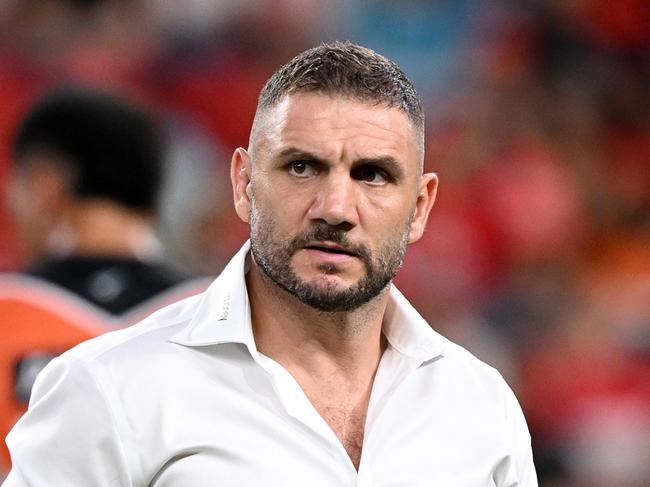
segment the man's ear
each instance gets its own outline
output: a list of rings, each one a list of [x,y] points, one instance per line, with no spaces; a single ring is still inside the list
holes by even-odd
[[[409,237],[409,243],[413,243],[419,240],[423,235],[431,209],[435,201],[438,185],[438,176],[434,173],[425,173],[422,177],[418,194],[416,204],[413,220],[411,226]]]
[[[250,201],[250,183],[250,157],[246,150],[240,147],[235,150],[232,157],[230,174],[234,201],[235,210],[242,221],[248,223],[249,219]]]

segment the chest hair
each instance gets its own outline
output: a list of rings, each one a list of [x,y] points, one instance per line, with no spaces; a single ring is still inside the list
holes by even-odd
[[[316,409],[332,429],[347,452],[354,466],[358,470],[360,461],[363,442],[368,402],[368,398],[364,398],[359,404],[355,405],[344,402],[336,403],[330,399],[325,401],[311,400]]]

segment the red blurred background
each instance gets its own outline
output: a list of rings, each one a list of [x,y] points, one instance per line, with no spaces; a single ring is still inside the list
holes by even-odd
[[[195,275],[215,275],[246,237],[246,229],[233,212],[227,172],[231,150],[246,143],[259,89],[273,70],[299,52],[323,40],[347,39],[364,44],[399,62],[422,94],[427,115],[427,169],[438,173],[442,183],[424,240],[412,246],[397,283],[434,327],[500,369],[517,392],[529,421],[541,486],[638,487],[650,485],[650,71],[650,6],[643,0],[432,1],[292,0],[3,0],[0,9],[0,271],[19,270],[23,261],[5,202],[12,134],[29,104],[49,86],[71,81],[110,89],[147,105],[165,122],[171,142],[168,164],[169,179],[161,201],[159,235],[168,258]]]

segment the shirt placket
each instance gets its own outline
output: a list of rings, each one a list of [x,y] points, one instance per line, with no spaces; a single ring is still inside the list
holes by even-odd
[[[280,401],[288,415],[303,424],[319,438],[329,454],[340,467],[339,474],[345,478],[345,485],[356,486],[358,478],[357,471],[344,447],[332,429],[317,411],[293,376],[281,365],[270,358],[259,354],[259,362],[266,371],[272,376],[274,387]]]
[[[358,475],[357,487],[373,487],[372,472],[370,467],[373,463],[374,445],[382,439],[376,436],[377,426],[381,417],[394,393],[409,375],[423,363],[421,358],[405,356],[394,349],[390,347],[384,352],[376,374],[371,393],[366,420],[362,453]],[[395,427],[400,427],[396,423]]]

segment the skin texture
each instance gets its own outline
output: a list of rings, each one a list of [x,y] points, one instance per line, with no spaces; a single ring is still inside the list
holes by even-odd
[[[352,463],[358,468],[367,408],[374,375],[386,344],[380,330],[388,296],[386,285],[400,266],[408,244],[421,238],[435,197],[437,176],[421,173],[422,155],[419,139],[405,113],[398,109],[315,93],[290,94],[263,114],[258,114],[249,150],[237,149],[232,158],[231,174],[236,212],[250,227],[254,254],[247,280],[255,339],[260,351],[279,362],[294,376],[318,412],[328,422],[349,453]]]

